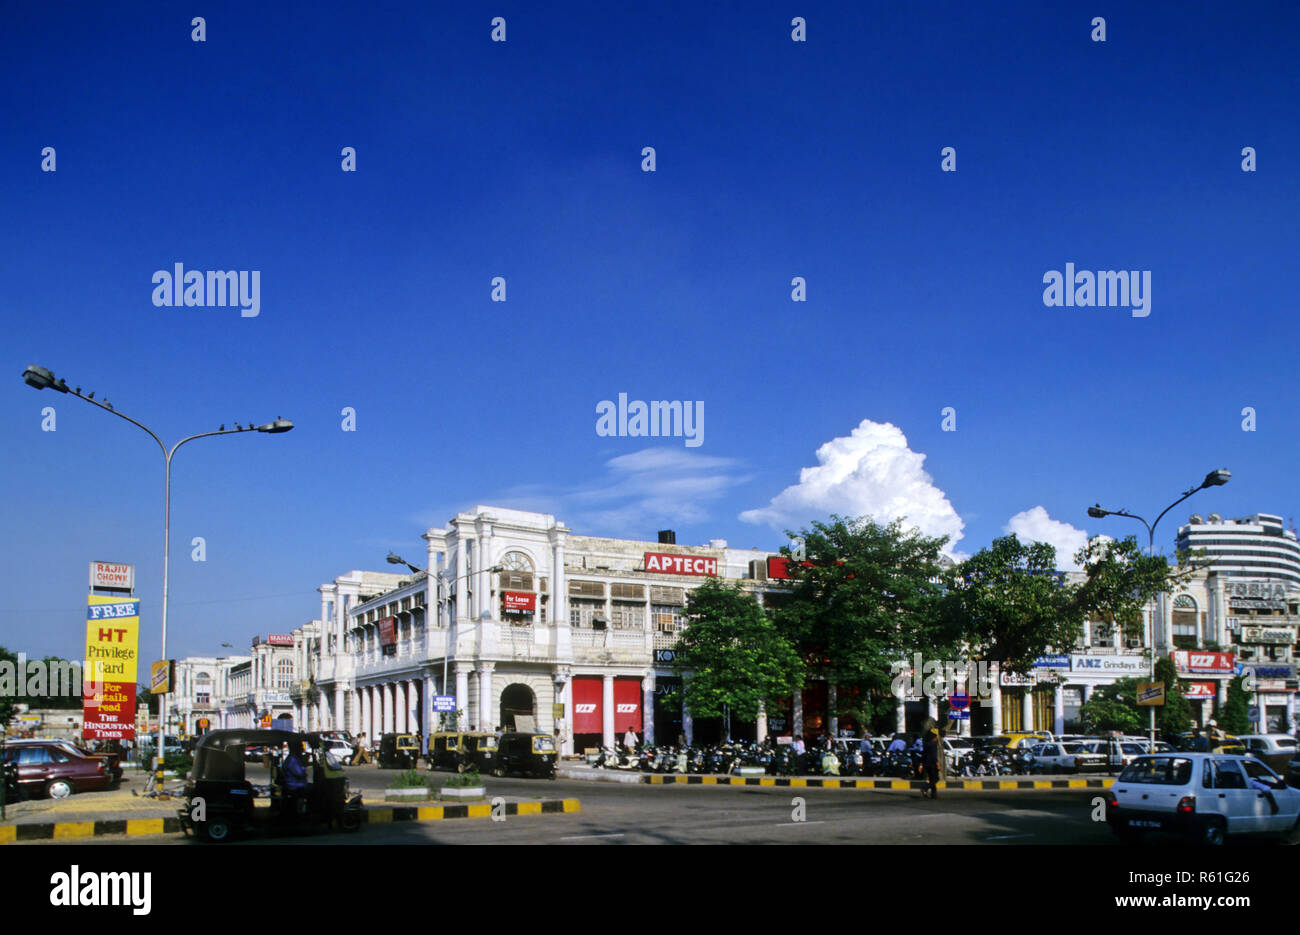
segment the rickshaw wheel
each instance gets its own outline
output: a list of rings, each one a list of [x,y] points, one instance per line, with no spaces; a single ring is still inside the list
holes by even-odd
[[[345,813],[340,820],[340,825],[343,831],[354,832],[360,829],[362,823],[360,814],[354,813]]]
[[[230,827],[226,821],[217,819],[204,822],[204,830],[206,839],[215,843],[220,843],[224,841],[229,837]]]
[[[506,774],[504,767],[500,765],[495,765],[492,770],[492,774],[497,777],[500,778],[504,777]]]

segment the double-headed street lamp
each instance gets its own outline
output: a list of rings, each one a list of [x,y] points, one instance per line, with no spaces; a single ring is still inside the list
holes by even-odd
[[[170,474],[172,459],[175,453],[183,444],[199,438],[256,431],[267,434],[281,434],[294,429],[291,421],[278,418],[272,422],[259,425],[234,423],[235,428],[227,430],[223,424],[218,430],[191,435],[175,443],[169,450],[154,432],[141,423],[115,410],[109,402],[94,400],[94,393],[83,395],[80,387],[70,388],[64,379],[56,379],[51,370],[33,365],[24,370],[23,381],[37,390],[49,388],[65,394],[73,395],[126,420],[149,434],[159,446],[165,457],[165,498],[163,560],[163,589],[161,615],[161,659],[167,660],[168,570],[169,562],[170,484]],[[165,729],[167,713],[167,696],[163,695],[160,701],[158,745],[159,770],[164,760]]]
[[[1225,485],[1232,475],[1225,469],[1218,469],[1207,474],[1201,484],[1184,492],[1182,496],[1167,507],[1157,516],[1154,522],[1149,523],[1142,517],[1125,510],[1107,510],[1095,505],[1087,509],[1088,516],[1097,519],[1112,515],[1119,515],[1139,520],[1147,528],[1149,539],[1148,554],[1154,556],[1154,531],[1160,520],[1172,509],[1202,489]],[[1155,649],[1155,617],[1161,602],[1157,596],[1156,605],[1153,609],[1151,631],[1151,679],[1154,680]],[[1151,741],[1155,742],[1155,706],[1150,706],[1149,732]]]

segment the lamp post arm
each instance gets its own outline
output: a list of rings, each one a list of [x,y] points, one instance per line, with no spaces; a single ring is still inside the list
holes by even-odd
[[[158,445],[166,458],[170,457],[165,445],[157,435],[145,425],[106,404],[88,397],[74,390],[67,390],[70,394],[125,420],[145,431]]]
[[[1187,491],[1177,500],[1159,514],[1152,525],[1152,529],[1159,523],[1160,519],[1172,509],[1206,486],[1203,482],[1201,485]]]

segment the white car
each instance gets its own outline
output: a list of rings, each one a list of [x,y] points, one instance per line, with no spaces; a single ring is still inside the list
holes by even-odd
[[[1107,821],[1121,841],[1135,844],[1145,832],[1157,830],[1190,836],[1210,845],[1221,845],[1228,835],[1263,833],[1286,833],[1300,828],[1300,790],[1290,787],[1261,761],[1247,756],[1204,753],[1143,754],[1126,767],[1105,795]]]
[[[1068,773],[1090,771],[1105,771],[1108,761],[1104,754],[1087,752],[1079,749],[1077,744],[1052,742],[1037,744],[1030,749],[1034,760],[1030,772],[1059,773]]]
[[[322,748],[325,754],[332,756],[341,766],[350,763],[351,759],[355,752],[355,748],[346,742],[341,740],[336,740],[324,739],[322,742]]]

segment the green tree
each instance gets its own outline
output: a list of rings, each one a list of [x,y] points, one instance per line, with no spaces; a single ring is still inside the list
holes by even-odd
[[[0,697],[0,728],[7,729],[10,722],[15,714],[19,699],[15,696],[4,692]],[[16,654],[0,645],[0,664],[9,664],[5,668],[13,667],[15,681],[17,677],[16,669],[18,660]]]
[[[1079,588],[1066,582],[1063,574],[1057,571],[1055,548],[1046,542],[1022,543],[1014,534],[1000,538],[947,573],[943,616],[949,641],[964,641],[972,657],[999,662],[1005,671],[1027,673],[1038,657],[1050,650],[1072,648],[1082,636],[1083,609],[1078,599]]]
[[[1089,699],[1080,709],[1080,718],[1086,732],[1093,733],[1116,730],[1128,734],[1138,733],[1145,725],[1147,716],[1144,709],[1136,704],[1137,680],[1132,678],[1117,679],[1113,684],[1098,687],[1092,693]]]
[[[1172,660],[1166,656],[1157,659],[1155,665],[1155,680],[1165,682],[1165,704],[1157,707],[1157,725],[1162,735],[1168,739],[1191,729],[1192,724],[1190,704],[1183,695],[1182,686],[1178,679]]]
[[[782,634],[796,647],[812,678],[824,678],[838,691],[833,715],[850,714],[867,724],[886,707],[891,711],[895,703],[889,692],[891,664],[917,650],[938,655],[946,650],[938,644],[937,609],[942,594],[940,552],[947,539],[926,537],[915,529],[904,530],[901,519],[884,526],[866,517],[854,520],[834,515],[829,523],[817,522],[796,534],[804,540],[808,562],[789,565],[794,582],[789,596],[780,603],[775,618]],[[852,688],[842,696],[848,705],[842,708],[839,687]]]
[[[1142,638],[1144,610],[1157,595],[1171,592],[1191,574],[1193,566],[1181,564],[1172,568],[1164,557],[1149,555],[1139,546],[1134,535],[1115,541],[1098,536],[1092,539],[1076,554],[1075,559],[1085,572],[1086,579],[1079,590],[1077,599],[1084,614],[1091,619],[1114,623],[1125,638]]]
[[[802,665],[793,647],[785,640],[754,597],[737,586],[710,579],[690,593],[684,612],[689,621],[677,644],[674,665],[684,674],[682,695],[692,714],[701,717],[723,716],[727,711],[745,720],[755,720],[761,703],[768,703],[801,687]]]
[[[1227,699],[1217,718],[1218,726],[1227,733],[1237,735],[1251,733],[1254,726],[1249,719],[1249,706],[1242,676],[1237,676],[1229,683]]]

